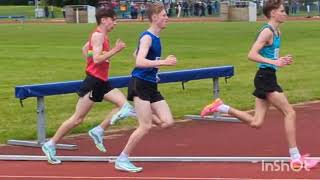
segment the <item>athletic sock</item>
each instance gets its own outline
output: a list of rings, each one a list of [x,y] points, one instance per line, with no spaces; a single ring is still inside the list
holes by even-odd
[[[228,113],[230,108],[230,106],[223,104],[219,106],[218,106],[217,110],[220,112],[224,113]]]
[[[301,156],[299,151],[297,147],[293,147],[295,148],[289,148],[289,153],[292,160],[295,160],[300,159]]]
[[[127,102],[125,103],[124,103],[122,107],[121,106],[120,111],[123,109],[130,108],[131,104]]]
[[[123,152],[119,155],[118,160],[121,161],[126,161],[128,159],[128,155],[125,153]]]
[[[100,135],[103,135],[104,129],[99,125],[94,128],[92,130],[96,133]]]
[[[48,146],[55,147],[56,143],[54,142],[50,139],[48,142],[46,142]]]

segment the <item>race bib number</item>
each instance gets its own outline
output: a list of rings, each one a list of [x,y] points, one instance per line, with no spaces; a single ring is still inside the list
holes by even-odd
[[[276,48],[274,54],[274,58],[277,59],[279,58],[280,49],[278,48]]]
[[[156,82],[159,82],[160,80],[159,75],[158,77],[159,69],[157,73],[156,76]],[[156,60],[160,60],[160,57],[156,57],[155,61]],[[156,68],[160,69],[158,67]]]

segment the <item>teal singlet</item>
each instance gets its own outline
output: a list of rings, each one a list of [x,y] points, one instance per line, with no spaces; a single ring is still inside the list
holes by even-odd
[[[279,58],[280,46],[281,41],[279,33],[276,33],[272,26],[268,24],[265,24],[261,29],[258,35],[266,28],[268,28],[272,31],[273,35],[273,42],[271,45],[267,45],[262,48],[259,52],[260,55],[266,58],[273,60],[275,60]],[[261,68],[271,68],[275,70],[277,70],[277,68],[275,65],[264,63],[258,63],[258,67]]]

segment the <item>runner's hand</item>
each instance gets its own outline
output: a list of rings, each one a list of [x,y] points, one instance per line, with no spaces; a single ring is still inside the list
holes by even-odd
[[[169,55],[164,61],[165,63],[164,64],[168,66],[171,66],[176,65],[177,61],[176,57],[173,55]]]
[[[284,57],[287,65],[289,65],[293,63],[293,59],[292,55],[288,54],[290,55],[287,55]]]
[[[117,52],[119,52],[126,47],[126,45],[122,40],[118,39],[115,44],[115,48]]]
[[[282,57],[278,58],[278,59],[274,61],[274,65],[278,67],[283,67],[287,65],[288,65],[287,60],[287,58],[285,57]]]

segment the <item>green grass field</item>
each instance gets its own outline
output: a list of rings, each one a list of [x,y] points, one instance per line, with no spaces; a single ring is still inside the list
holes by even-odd
[[[29,19],[31,19],[35,18],[35,7],[33,6],[8,6],[0,5],[0,16],[24,15],[25,16]],[[290,16],[309,16],[307,15],[314,16],[319,15],[319,12],[314,10],[309,13],[311,14],[307,14],[305,10],[306,9],[301,9],[299,13],[295,14],[290,14]],[[54,12],[55,18],[62,18],[62,12],[60,7],[54,7]],[[176,17],[175,11],[174,13],[173,17]],[[261,17],[262,17],[262,15],[258,16]],[[49,9],[50,11],[50,6]]]
[[[0,16],[4,16],[21,15],[26,16],[27,19],[31,19],[35,18],[35,7],[33,6],[0,6]],[[62,13],[61,8],[55,7],[54,8],[54,12],[55,18],[62,18]],[[50,8],[49,6],[49,10],[50,12]]]
[[[23,101],[24,107],[20,106],[19,100],[14,97],[14,86],[21,85],[83,79],[85,63],[81,55],[81,49],[95,25],[81,24],[61,24],[57,25],[45,24],[26,24],[6,25],[2,24],[0,28],[0,110],[0,143],[5,143],[7,139],[36,139],[36,98],[30,98]],[[177,67],[164,68],[160,71],[164,71],[226,65],[235,65],[235,76],[228,80],[227,84],[221,79],[221,96],[226,103],[241,109],[249,109],[253,107],[254,98],[251,94],[253,90],[252,80],[257,66],[246,58],[249,49],[262,23],[234,22],[224,23],[186,23],[169,24],[168,28],[162,33],[163,55],[175,54],[178,59]],[[318,33],[320,26],[319,22],[288,22],[282,25],[282,49],[281,54],[291,53],[295,58],[294,64],[279,70],[278,75],[279,81],[287,94],[291,103],[320,99],[320,83],[317,79],[320,75],[319,50],[318,43],[320,39]],[[201,108],[212,100],[212,79],[192,81],[185,84],[186,89],[182,90],[181,83],[161,84],[160,89],[168,102],[176,119],[182,118],[184,114],[198,114]],[[113,43],[119,37],[127,43],[127,48],[118,56],[112,58],[111,76],[124,75],[130,74],[133,64],[132,53],[136,46],[139,33],[146,28],[149,24],[123,24],[119,23],[118,27],[109,35]],[[76,93],[68,95],[54,96],[45,98],[48,136],[52,136],[60,124],[73,113],[77,97]],[[99,123],[111,107],[109,103],[100,103],[91,111],[84,124],[73,130],[73,133],[85,132],[91,127]],[[129,120],[121,123],[113,128],[135,125],[135,120]]]

